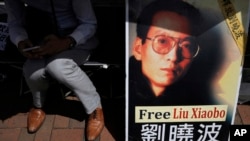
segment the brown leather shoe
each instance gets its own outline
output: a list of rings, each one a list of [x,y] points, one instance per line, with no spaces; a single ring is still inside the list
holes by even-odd
[[[91,113],[88,119],[87,128],[87,137],[88,141],[92,141],[96,139],[100,134],[104,127],[104,119],[103,112],[101,108],[97,108],[92,114]]]
[[[41,109],[36,108],[32,108],[29,113],[28,115],[28,119],[27,123],[28,131],[29,133],[33,133],[37,131],[41,126],[45,119],[45,114],[43,110]]]

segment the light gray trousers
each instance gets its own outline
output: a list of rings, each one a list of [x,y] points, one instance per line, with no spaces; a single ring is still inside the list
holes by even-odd
[[[33,102],[34,106],[39,108],[43,107],[46,96],[47,91],[50,85],[51,79],[52,78],[64,85],[73,91],[82,103],[85,110],[87,114],[92,113],[97,107],[101,105],[100,98],[99,94],[97,92],[95,87],[92,82],[86,74],[78,65],[84,63],[89,55],[89,51],[83,48],[90,48],[86,46],[96,46],[94,42],[79,46],[78,46],[73,49],[65,51],[53,56],[42,59],[28,59],[25,63],[23,67],[24,76],[27,83],[31,91],[33,98]]]

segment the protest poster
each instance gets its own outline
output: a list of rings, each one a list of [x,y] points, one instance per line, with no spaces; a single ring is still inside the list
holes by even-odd
[[[127,86],[126,119],[126,140],[133,141],[229,141],[229,127],[233,123],[238,99],[246,40],[249,22],[249,1],[221,0],[128,0],[128,6],[127,37],[128,41],[127,50],[127,80],[128,88]]]

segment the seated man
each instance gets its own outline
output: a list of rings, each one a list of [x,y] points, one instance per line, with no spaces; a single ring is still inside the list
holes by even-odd
[[[92,50],[97,46],[97,42],[94,37],[97,21],[90,2],[89,0],[61,0],[47,1],[41,0],[31,1],[27,0],[25,4],[22,0],[9,0],[5,2],[8,13],[8,22],[11,41],[17,46],[21,54],[27,58],[23,68],[25,79],[32,93],[34,106],[30,111],[28,115],[28,131],[32,133],[36,132],[42,124],[45,118],[45,114],[43,110],[44,103],[47,91],[50,84],[49,78],[51,77],[69,88],[75,93],[82,103],[86,113],[90,115],[87,124],[87,140],[95,140],[102,130],[104,126],[104,118],[99,94],[97,92],[95,87],[87,75],[81,69],[78,65],[84,63]],[[29,51],[25,49],[36,46],[38,47]]]

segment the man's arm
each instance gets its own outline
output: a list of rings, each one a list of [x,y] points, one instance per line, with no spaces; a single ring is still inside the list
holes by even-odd
[[[91,3],[89,0],[73,0],[73,9],[76,15],[76,17],[79,23],[76,29],[69,35],[74,38],[77,44],[81,44],[84,43],[95,34],[97,25],[97,23],[94,11],[93,10]]]
[[[29,38],[26,31],[24,27],[25,21],[25,7],[23,2],[20,1],[22,0],[6,0],[5,3],[6,8],[8,16],[8,23],[10,38],[13,43],[14,43],[17,47],[19,42],[24,40]]]

